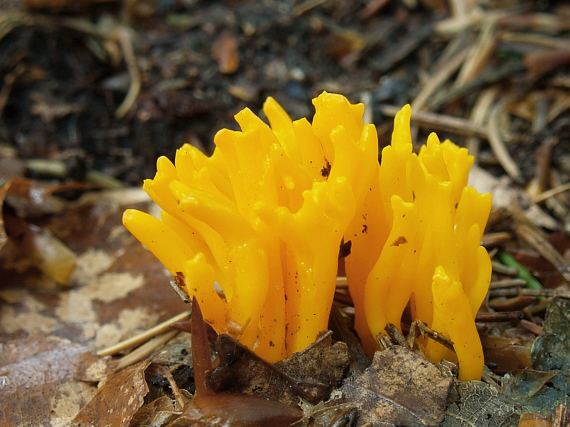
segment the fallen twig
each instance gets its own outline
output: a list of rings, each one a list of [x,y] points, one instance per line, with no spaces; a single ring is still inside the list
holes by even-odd
[[[171,325],[178,322],[189,318],[191,314],[191,310],[187,310],[138,335],[114,345],[99,351],[96,355],[101,356],[112,355],[124,350],[138,345],[152,338],[169,330]]]

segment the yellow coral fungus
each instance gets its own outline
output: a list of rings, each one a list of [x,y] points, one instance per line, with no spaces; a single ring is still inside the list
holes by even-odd
[[[365,196],[367,186],[377,169],[377,137],[375,127],[362,123],[363,105],[351,105],[343,96],[324,93],[314,100],[316,112],[312,125],[304,119],[293,122],[281,107],[270,97],[263,106],[271,128],[246,108],[236,116],[242,132],[222,130],[215,137],[216,150],[209,159],[190,145],[185,145],[176,153],[175,166],[164,157],[159,159],[155,179],[145,181],[144,188],[163,210],[162,221],[131,209],[125,213],[124,222],[128,229],[155,254],[171,272],[185,278],[186,291],[190,296],[195,295],[201,304],[205,319],[219,332],[228,332],[228,325],[238,326],[231,331],[244,343],[269,360],[275,361],[304,348],[326,329],[336,281],[338,249],[345,230]],[[223,296],[216,292],[216,283],[222,288]]]
[[[399,326],[404,307],[410,302],[415,316],[455,341],[462,379],[480,378],[482,359],[473,319],[487,291],[491,267],[486,251],[479,244],[490,206],[490,197],[465,186],[473,158],[449,141],[440,144],[433,133],[418,155],[413,154],[409,125],[411,111],[408,105],[396,117],[392,145],[382,151],[382,164],[378,163],[378,146],[375,126],[362,124],[363,105],[351,105],[343,96],[324,93],[313,101],[316,111],[312,124],[304,119],[293,121],[271,97],[263,105],[269,126],[246,108],[235,116],[242,132],[222,130],[215,137],[216,150],[209,158],[188,144],[177,150],[175,165],[165,158],[158,159],[156,178],[144,182],[144,188],[163,210],[160,220],[139,211],[126,210],[123,224],[156,255],[171,273],[184,278],[185,291],[199,300],[206,320],[219,332],[228,332],[272,362],[303,349],[326,329],[336,281],[338,249],[342,239],[352,240],[352,253],[346,259],[347,276],[356,311],[356,329],[370,352],[376,344],[374,338],[389,321]],[[431,360],[437,361],[446,354],[440,346],[429,344],[426,350]],[[462,329],[470,330],[467,338],[457,334]],[[450,304],[459,309],[448,310]]]
[[[476,334],[474,319],[487,291],[491,273],[491,263],[486,251],[480,244],[483,231],[491,206],[491,195],[479,194],[473,187],[466,187],[469,170],[473,162],[466,149],[458,147],[449,141],[440,143],[435,133],[429,136],[427,144],[420,149],[419,155],[413,154],[409,125],[411,110],[407,105],[397,114],[391,144],[382,151],[379,184],[371,197],[378,202],[362,213],[362,218],[383,209],[387,223],[383,224],[368,224],[366,228],[381,227],[383,232],[375,231],[380,237],[368,242],[359,235],[353,234],[353,254],[346,259],[348,281],[357,311],[356,327],[363,342],[369,353],[378,345],[369,338],[383,332],[387,322],[399,326],[404,309],[410,302],[413,317],[421,320],[437,331],[454,340],[462,379],[479,379],[484,368],[480,342]],[[445,347],[430,341],[425,351],[432,362],[439,362],[445,354]],[[459,337],[457,325],[470,325],[468,340]],[[374,263],[365,279],[361,267]]]

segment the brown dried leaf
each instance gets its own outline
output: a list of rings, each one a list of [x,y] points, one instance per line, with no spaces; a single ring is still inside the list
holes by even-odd
[[[518,427],[552,427],[552,415],[541,415],[541,414],[525,412],[521,417],[518,424]]]
[[[98,391],[94,398],[82,409],[73,420],[73,425],[80,426],[123,426],[128,425],[132,418],[143,404],[144,398],[149,390],[148,386],[145,379],[145,371],[151,363],[150,359],[147,359],[116,373],[109,378]]]
[[[207,384],[212,390],[254,395],[276,400],[293,405],[297,404],[299,396],[315,404],[329,397],[332,387],[338,387],[348,366],[348,353],[345,343],[338,342],[333,345],[330,334],[328,334],[303,351],[295,354],[289,358],[272,365],[260,358],[246,347],[236,342],[230,337],[226,335],[220,335],[218,343],[218,353],[221,359],[220,365],[209,374]]]
[[[302,411],[297,407],[274,400],[270,400],[260,397],[247,395],[222,393],[216,395],[206,384],[207,374],[212,368],[211,354],[204,320],[197,300],[193,297],[192,304],[192,350],[193,366],[196,392],[193,399],[184,406],[183,413],[168,426],[202,425],[207,426],[269,426],[273,427],[282,426],[288,426],[302,417]],[[238,345],[244,354],[253,354],[247,349],[226,336],[233,344],[233,350]],[[223,364],[227,363],[228,353],[222,350],[220,356]],[[170,382],[175,395],[177,386],[172,384],[172,376]]]
[[[99,359],[82,346],[57,337],[43,337],[35,335],[23,340],[15,340],[4,344],[0,358],[0,385],[0,426],[40,425],[53,425],[57,423],[66,426],[80,408],[86,404],[96,392],[96,388],[89,384],[77,381],[78,378],[93,378],[93,373],[99,373],[109,370],[106,362]]]
[[[346,381],[341,390],[343,394],[343,400],[359,404],[361,408],[359,419],[359,425],[369,422],[375,424],[380,421],[385,425],[409,425],[407,424],[434,426],[438,425],[443,418],[449,388],[452,383],[452,377],[444,376],[436,366],[415,353],[403,347],[393,346],[385,350],[376,353],[371,366],[354,382]]]

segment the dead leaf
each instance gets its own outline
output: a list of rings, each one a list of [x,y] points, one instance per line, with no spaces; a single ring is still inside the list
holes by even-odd
[[[239,64],[239,54],[237,41],[234,35],[229,32],[222,32],[216,40],[214,41],[212,53],[214,58],[218,63],[219,71],[224,74],[232,74],[237,71]]]
[[[450,395],[448,399],[448,405],[442,427],[459,427],[470,426],[485,427],[490,426],[494,427],[499,426],[516,426],[518,422],[517,408],[503,397],[496,389],[488,384],[477,381],[464,382],[454,381],[453,385],[450,390]]]
[[[206,327],[198,301],[194,297],[192,301],[192,353],[196,393],[191,401],[185,404],[183,412],[170,426],[202,425],[207,426],[266,426],[271,427],[288,426],[302,416],[302,411],[297,407],[277,401],[255,396],[223,393],[219,394],[214,393],[206,384],[207,374],[212,368],[211,354]],[[167,371],[165,375],[170,378],[171,386],[175,395],[177,395],[176,386],[173,382],[173,378]]]
[[[403,347],[393,346],[375,354],[372,364],[355,382],[346,381],[342,388],[343,401],[357,403],[360,407],[358,426],[369,422],[377,426],[379,421],[384,425],[418,425],[437,426],[443,418],[448,391],[453,379],[443,375],[436,366],[415,353]]]
[[[348,355],[346,344],[338,342],[333,345],[330,334],[327,335],[303,351],[295,354],[289,358],[272,365],[260,358],[246,347],[236,342],[227,335],[220,335],[218,343],[218,353],[220,357],[220,365],[209,374],[207,383],[210,388],[219,392],[224,391],[230,393],[242,393],[264,397],[293,405],[297,404],[300,396],[314,404],[329,397],[332,387],[339,387],[348,365]]]
[[[166,425],[175,418],[179,416],[180,412],[176,407],[175,401],[167,396],[162,396],[141,407],[133,417],[130,424],[132,426],[140,426],[142,425],[152,427],[158,427]]]
[[[556,297],[552,302],[547,311],[541,335],[534,342],[531,353],[533,368],[544,371],[558,371],[560,378],[554,380],[561,387],[566,388],[568,380],[570,377],[570,320],[569,316],[570,310],[570,300]]]
[[[531,368],[531,362],[530,355],[531,349],[530,344],[518,339],[499,336],[482,335],[481,339],[483,347],[485,361],[494,365],[493,371],[497,373],[504,373],[520,369]]]
[[[569,63],[570,61],[570,49],[560,49],[546,50],[529,53],[525,55],[523,61],[533,78],[537,78],[544,74]]]
[[[76,265],[76,255],[47,229],[36,226],[18,218],[7,215],[4,218],[7,233],[15,250],[8,253],[12,256],[3,257],[3,267],[8,269],[12,268],[22,272],[29,267],[36,267],[45,275],[61,285],[70,285],[70,277]]]
[[[341,426],[351,426],[356,418],[358,405],[355,403],[350,403],[334,404],[334,400],[332,405],[327,405],[320,403],[313,408],[300,420],[292,425],[292,427],[318,427]]]
[[[0,404],[0,426],[45,425],[68,426],[71,420],[96,392],[94,385],[83,381],[96,382],[110,369],[108,360],[80,355],[88,349],[103,348],[134,335],[187,308],[171,290],[168,283],[171,277],[157,259],[128,233],[121,224],[121,217],[126,203],[131,205],[142,200],[143,190],[120,191],[87,194],[60,214],[51,217],[43,224],[55,236],[78,255],[77,266],[72,279],[75,288],[48,287],[50,280],[29,270],[23,275],[0,267],[1,284],[0,295],[0,362],[2,372],[0,380],[0,402],[11,401],[10,406]],[[10,386],[4,369],[22,366],[32,366],[25,372],[28,390]],[[45,340],[52,346],[40,347]],[[88,365],[82,366],[84,360],[92,360]],[[20,344],[18,338],[29,337]]]
[[[93,373],[101,374],[110,368],[105,362],[100,360],[85,347],[57,337],[44,337],[35,335],[25,339],[11,341],[3,345],[0,361],[0,399],[0,425],[5,426],[40,425],[68,425],[70,420],[95,394],[96,389],[93,385],[75,380],[82,377],[94,379]]]
[[[249,395],[223,393],[210,396],[194,398],[185,408],[182,415],[175,421],[169,424],[169,427],[197,426],[212,427],[239,426],[272,427],[286,427],[301,418],[302,412],[299,408],[276,401]]]
[[[554,378],[558,374],[555,372],[546,372],[529,369],[525,369],[512,372],[504,376],[503,381],[504,394],[508,396],[512,399],[523,403],[534,396],[545,386],[545,384]]]
[[[93,185],[76,183],[62,184],[56,184],[19,178],[15,178],[10,181],[10,186],[7,198],[7,202],[15,211],[18,217],[24,219],[32,219],[44,217],[47,215],[62,213],[69,204],[62,199],[55,197],[55,193],[71,190],[85,190],[89,188],[93,188]]]
[[[150,359],[147,359],[116,373],[106,380],[95,396],[77,415],[72,422],[74,426],[124,426],[128,425],[135,414],[143,404],[144,398],[149,390],[148,386],[145,379],[145,371],[151,363]]]
[[[357,55],[366,46],[366,42],[358,32],[346,30],[348,31],[345,31],[333,33],[328,40],[327,49],[327,53],[338,60],[342,60],[351,55]]]
[[[552,427],[552,417],[549,415],[543,415],[535,413],[526,412],[521,415],[518,425],[518,427]]]

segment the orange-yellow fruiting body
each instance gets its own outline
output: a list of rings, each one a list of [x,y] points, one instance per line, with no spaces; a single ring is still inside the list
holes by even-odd
[[[382,332],[388,322],[400,327],[403,312],[409,302],[413,315],[444,335],[459,340],[456,325],[472,324],[471,333],[475,327],[474,318],[487,292],[491,274],[491,263],[486,251],[480,244],[483,230],[491,208],[491,195],[479,194],[473,187],[466,187],[468,175],[473,159],[464,148],[460,148],[449,141],[441,143],[433,133],[417,155],[413,153],[409,125],[411,110],[407,105],[396,116],[391,146],[384,148],[380,168],[380,182],[373,200],[382,200],[381,208],[377,205],[365,211],[362,216],[373,214],[379,216],[377,209],[383,209],[386,222],[368,224],[367,231],[382,236],[371,243],[358,238],[353,241],[353,254],[346,259],[348,282],[356,309],[363,307],[365,313],[356,314],[356,329],[361,337],[373,337]],[[469,334],[467,341],[461,340],[462,349],[455,347],[460,360],[461,379],[479,379],[483,368],[479,339],[476,334]],[[429,340],[426,350],[429,360],[439,362],[445,354],[444,347]],[[369,354],[377,349],[377,343],[369,338],[362,341]],[[441,297],[447,287],[453,289],[454,297]],[[452,323],[442,313],[455,315]],[[470,310],[463,310],[466,301]],[[371,227],[381,227],[383,231],[375,230]],[[439,286],[436,300],[436,282]],[[372,268],[364,269],[371,264]]]
[[[351,105],[343,96],[324,93],[314,100],[316,113],[312,124],[304,119],[293,122],[277,102],[270,98],[263,105],[270,127],[246,108],[235,116],[242,132],[222,130],[215,137],[216,150],[210,159],[188,144],[177,151],[175,166],[165,158],[158,159],[155,179],[145,181],[144,188],[163,210],[162,221],[132,210],[125,212],[124,222],[129,230],[154,253],[173,274],[184,273],[187,294],[197,296],[205,318],[220,332],[228,332],[228,324],[238,325],[231,330],[241,341],[269,360],[276,361],[304,348],[316,339],[318,333],[326,330],[336,282],[338,248],[348,226],[367,194],[367,186],[378,171],[376,127],[362,123],[363,105]],[[215,282],[223,289],[223,297],[216,292]]]
[[[305,119],[293,121],[272,97],[263,105],[269,126],[246,108],[236,115],[241,131],[220,130],[215,138],[216,150],[209,158],[187,143],[177,151],[175,165],[162,156],[158,161],[155,179],[146,180],[143,187],[162,209],[161,220],[134,210],[125,211],[124,224],[174,274],[184,278],[186,292],[199,300],[205,319],[219,332],[229,332],[269,361],[277,361],[308,346],[326,328],[335,288],[338,251],[342,238],[352,241],[352,252],[346,259],[347,276],[356,311],[356,328],[369,352],[377,346],[374,338],[389,321],[399,326],[404,307],[411,302],[414,315],[454,340],[462,379],[479,379],[482,366],[481,347],[473,321],[487,290],[490,276],[490,260],[480,241],[490,207],[490,197],[465,186],[473,158],[449,141],[441,143],[433,133],[418,155],[413,154],[409,123],[411,110],[408,105],[396,116],[392,144],[384,149],[379,165],[376,127],[362,123],[363,105],[352,105],[341,95],[323,93],[313,101],[316,111],[312,124]],[[440,347],[428,344],[426,351],[432,361],[438,361],[444,354]],[[465,338],[457,335],[464,327],[469,333]],[[448,310],[450,303],[463,311]]]

